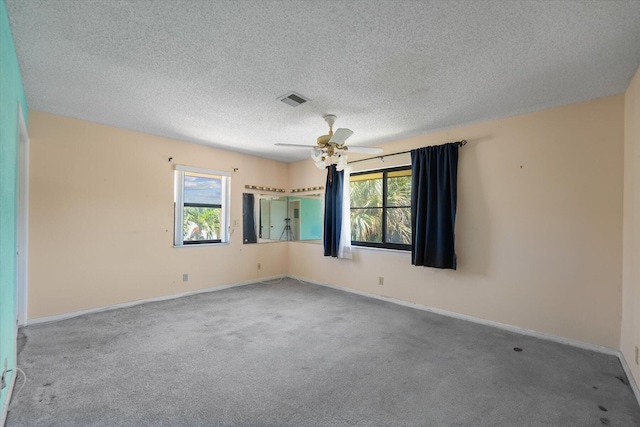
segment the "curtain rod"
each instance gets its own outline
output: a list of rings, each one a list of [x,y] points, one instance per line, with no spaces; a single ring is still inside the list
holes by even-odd
[[[371,157],[369,158],[356,160],[348,162],[346,163],[349,164],[355,163],[376,159],[382,159],[387,157],[400,155],[409,153],[414,150],[407,150],[405,151],[383,155]],[[456,142],[461,147],[466,145],[468,141],[464,140],[460,140],[462,141]],[[442,144],[440,145],[444,145],[446,144]]]

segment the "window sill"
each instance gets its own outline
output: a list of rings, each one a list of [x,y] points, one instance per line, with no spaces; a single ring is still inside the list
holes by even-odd
[[[385,248],[381,248],[366,246],[359,246],[353,245],[351,246],[352,250],[378,251],[385,252],[389,252],[399,254],[406,254],[410,256],[411,255],[411,251],[403,250],[399,249]]]
[[[225,246],[229,245],[231,243],[227,242],[223,242],[219,243],[206,243],[198,244],[178,245],[172,245],[173,248],[177,248],[178,249],[183,248],[204,247]]]

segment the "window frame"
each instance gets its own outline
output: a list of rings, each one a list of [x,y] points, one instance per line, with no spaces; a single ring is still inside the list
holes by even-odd
[[[411,244],[407,244],[384,242],[387,236],[387,210],[390,208],[411,208],[411,203],[407,206],[387,206],[388,184],[388,173],[407,170],[411,172],[411,165],[400,166],[380,169],[368,170],[359,172],[351,173],[350,177],[364,175],[382,173],[382,207],[376,208],[365,208],[368,209],[382,209],[382,242],[370,242],[351,240],[351,246],[365,247],[406,251],[411,251]],[[350,202],[350,213],[354,208]],[[366,209],[361,207],[355,207],[355,209]]]
[[[211,245],[228,244],[230,237],[229,227],[230,207],[230,185],[231,173],[229,172],[198,168],[181,165],[175,165],[174,178],[174,239],[173,243],[174,247],[189,247],[205,245]],[[220,208],[220,229],[221,234],[219,239],[186,241],[184,239],[183,224],[185,207],[195,207]],[[196,203],[184,203],[184,189],[185,175],[193,174],[204,175],[214,179],[220,179],[221,183],[221,204]]]

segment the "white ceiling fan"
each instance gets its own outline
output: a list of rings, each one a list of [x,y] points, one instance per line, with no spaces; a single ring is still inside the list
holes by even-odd
[[[340,128],[333,132],[333,125],[337,118],[335,115],[327,115],[323,118],[329,125],[329,133],[318,137],[316,145],[277,143],[274,145],[289,147],[300,147],[313,148],[312,157],[316,162],[316,166],[321,169],[332,164],[336,164],[338,170],[343,169],[346,164],[346,150],[354,153],[375,154],[380,154],[383,150],[379,148],[369,147],[356,147],[358,146],[347,147],[345,141],[354,133],[350,129]]]

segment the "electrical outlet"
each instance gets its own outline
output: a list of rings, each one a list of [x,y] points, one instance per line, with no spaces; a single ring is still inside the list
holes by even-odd
[[[188,274],[183,274],[183,282],[187,282],[189,279],[189,278]]]
[[[257,265],[257,269],[260,270],[261,270],[261,263],[258,263]]]
[[[381,286],[383,286],[384,282],[384,277],[380,276],[379,279],[378,285],[379,284]]]
[[[635,346],[635,361],[636,365],[640,365],[639,358],[639,356],[640,350],[638,346]]]

